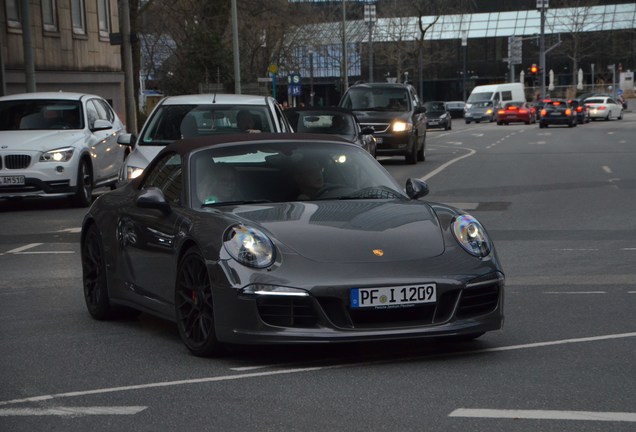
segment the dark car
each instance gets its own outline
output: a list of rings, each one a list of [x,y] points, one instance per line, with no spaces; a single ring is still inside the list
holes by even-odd
[[[371,127],[362,128],[354,114],[349,110],[335,107],[325,108],[313,108],[306,107],[302,108],[291,108],[284,111],[285,115],[296,133],[314,133],[334,135],[339,136],[359,145],[375,157],[376,153],[376,141],[373,135],[374,131]]]
[[[310,134],[268,134],[264,133],[203,137],[181,140],[164,148],[137,180],[97,198],[83,220],[81,239],[84,296],[89,313],[98,320],[113,318],[119,308],[131,308],[174,321],[183,342],[195,356],[215,355],[224,344],[293,344],[411,339],[439,337],[471,339],[503,327],[504,274],[493,245],[482,225],[471,215],[447,205],[420,200],[429,190],[421,179],[408,179],[404,190],[374,158],[358,146],[338,137]]]
[[[572,109],[575,111],[578,124],[590,123],[590,118],[589,107],[580,99],[570,99],[568,101]]]
[[[424,104],[424,108],[426,109],[427,124],[427,128],[440,128],[446,130],[452,129],[452,120],[450,112],[447,110],[446,103],[442,101],[429,101]]]
[[[508,125],[509,123],[520,122],[527,124],[536,123],[536,112],[535,108],[530,106],[524,101],[513,101],[504,103],[502,107],[497,111],[496,120],[498,125]]]
[[[377,155],[404,155],[406,163],[413,164],[425,160],[426,132],[426,121],[425,108],[421,106],[415,89],[410,84],[384,83],[370,83],[351,86],[341,99],[339,106],[353,111],[363,127],[373,127],[375,131],[374,136],[377,142]]]
[[[446,107],[452,118],[462,118],[464,117],[465,107],[465,102],[461,101],[449,101],[447,102],[446,103]]]
[[[577,119],[575,111],[572,109],[567,100],[563,99],[553,99],[545,101],[541,114],[539,122],[540,128],[544,128],[550,125],[566,125],[569,127],[573,127],[577,125]]]
[[[495,121],[495,108],[492,101],[479,101],[471,104],[470,108],[467,109],[464,115],[465,123],[469,124],[473,121],[479,123],[483,121],[490,122]]]

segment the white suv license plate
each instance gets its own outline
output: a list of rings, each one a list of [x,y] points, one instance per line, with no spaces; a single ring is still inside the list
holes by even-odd
[[[350,306],[353,308],[365,308],[369,307],[374,308],[407,307],[419,304],[436,302],[436,283],[430,283],[428,284],[403,286],[395,287],[363,288],[353,288],[350,292]]]
[[[17,185],[25,185],[25,177],[23,176],[0,176],[0,186]]]

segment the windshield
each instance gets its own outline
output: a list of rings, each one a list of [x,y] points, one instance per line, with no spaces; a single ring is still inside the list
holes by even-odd
[[[472,93],[468,99],[467,103],[475,103],[484,101],[488,101],[492,100],[493,92],[482,92],[480,93]]]
[[[380,87],[361,87],[359,88],[350,88],[341,103],[341,107],[352,110],[402,111],[408,111],[412,108],[407,90],[402,88]]]
[[[471,109],[478,108],[485,108],[493,106],[491,101],[480,101],[482,102],[478,102],[472,103]]]
[[[295,131],[303,133],[319,133],[351,136],[355,135],[356,130],[353,116],[349,114],[336,112],[332,113],[328,113],[317,111],[301,111],[286,113]]]
[[[273,121],[267,106],[221,105],[164,105],[158,108],[153,114],[139,141],[139,145],[165,146],[179,139],[210,135],[246,132],[270,132],[274,131]]]
[[[194,208],[218,205],[225,203],[304,201],[331,199],[408,199],[394,179],[365,151],[356,146],[321,142],[303,142],[297,144],[287,142],[278,143],[235,145],[202,150],[193,155],[191,161],[191,197]]]
[[[15,100],[0,102],[0,130],[6,131],[13,130],[49,130],[72,129],[83,129],[83,122],[82,107],[80,101],[56,100]]]
[[[445,111],[446,107],[444,103],[442,102],[428,102],[424,104],[428,112],[429,111],[435,112],[438,111]]]

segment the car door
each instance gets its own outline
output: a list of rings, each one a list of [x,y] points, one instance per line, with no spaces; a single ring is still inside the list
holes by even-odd
[[[159,189],[172,209],[168,212],[153,208],[143,208],[134,204],[122,214],[118,223],[118,234],[122,248],[122,265],[125,277],[132,291],[141,297],[135,301],[141,301],[148,307],[165,312],[174,303],[174,287],[177,265],[176,241],[188,219],[184,217],[181,208],[183,193],[183,179],[180,156],[176,154],[166,154],[150,167],[138,192],[139,196],[151,190]]]
[[[92,157],[94,181],[97,185],[102,181],[117,176],[120,167],[123,162],[123,147],[117,143],[117,138],[122,131],[122,126],[116,122],[114,114],[108,105],[100,99],[92,98],[86,101],[86,109],[88,120],[88,126],[90,133],[88,143]],[[112,127],[96,127],[96,120],[108,121]]]
[[[420,137],[424,137],[426,134],[427,125],[426,127],[426,114],[422,113],[416,114],[414,112],[413,118],[413,122],[417,130],[417,135]],[[411,100],[412,108],[413,112],[421,106],[419,99],[417,95],[413,89],[409,89],[409,96]]]

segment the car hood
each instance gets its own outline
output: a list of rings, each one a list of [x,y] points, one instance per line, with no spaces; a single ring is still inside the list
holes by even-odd
[[[444,111],[427,111],[426,114],[429,119],[434,118],[438,118],[447,113]]]
[[[444,242],[442,232],[436,215],[429,205],[423,202],[412,201],[323,201],[321,202],[298,202],[269,206],[245,206],[234,208],[234,214],[246,224],[256,224],[283,245],[283,250],[300,255],[310,260],[322,262],[386,262],[423,259],[441,255],[444,251]]]
[[[374,123],[389,123],[397,119],[405,121],[411,121],[411,112],[387,111],[353,111],[361,124]]]
[[[0,141],[3,151],[14,151],[43,152],[58,148],[69,146],[74,146],[78,141],[82,141],[85,135],[84,131],[80,130],[21,130],[17,131],[0,131]]]

